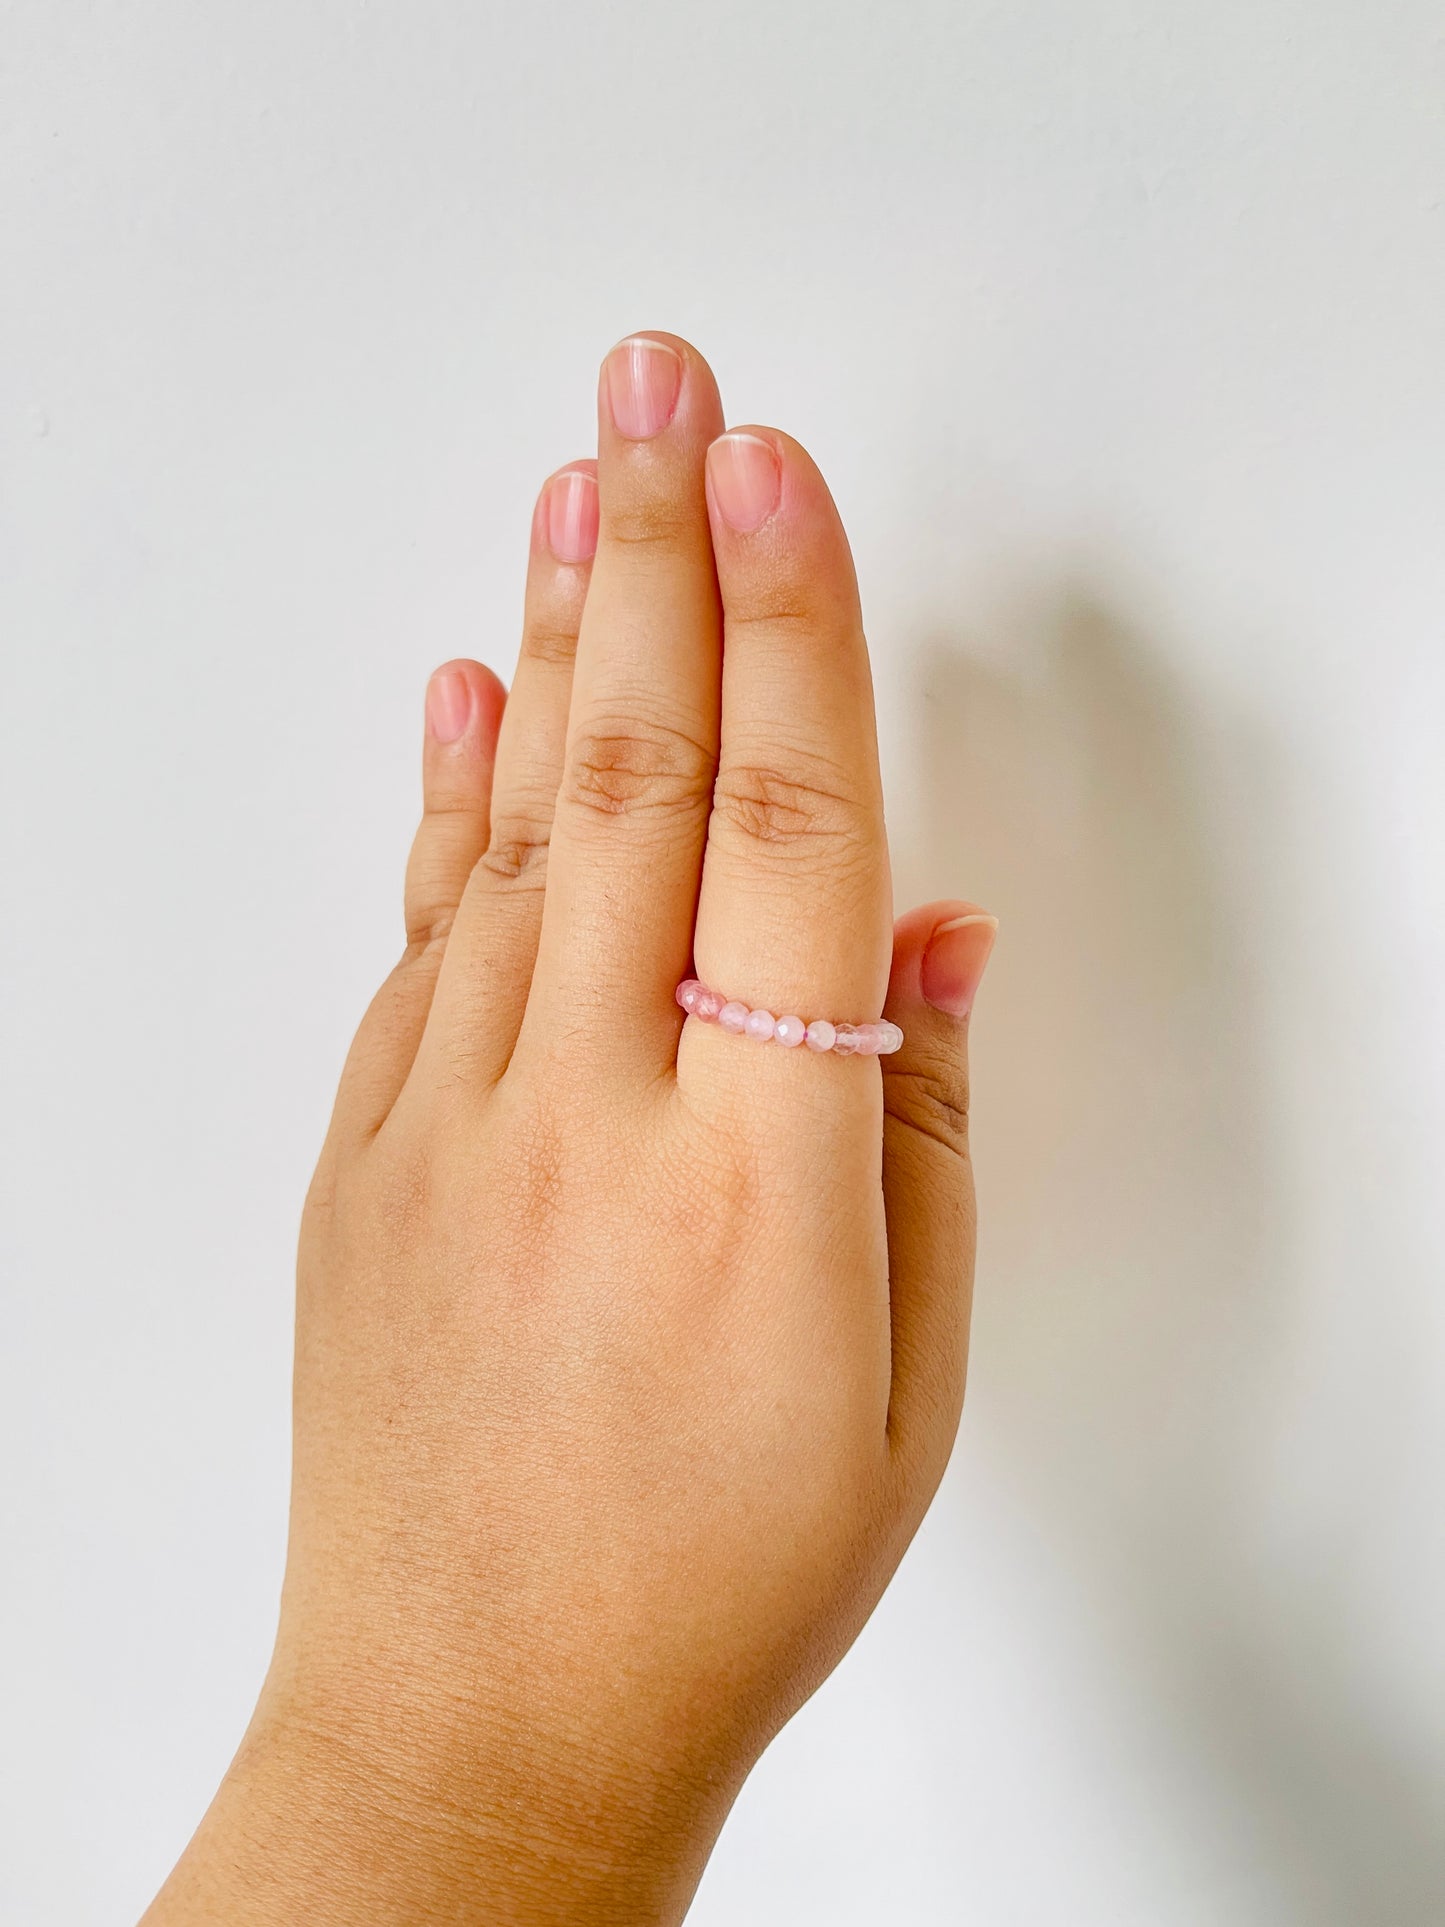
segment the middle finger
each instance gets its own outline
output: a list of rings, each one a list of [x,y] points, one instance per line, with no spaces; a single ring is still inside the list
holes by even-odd
[[[677,337],[648,334],[619,343],[604,362],[599,387],[599,539],[578,645],[563,779],[558,796],[537,970],[518,1048],[600,1055],[658,1075],[675,1062],[677,1028],[671,990],[687,968],[718,745],[721,671],[721,617],[704,485],[705,450],[724,425],[716,383],[703,357]]]

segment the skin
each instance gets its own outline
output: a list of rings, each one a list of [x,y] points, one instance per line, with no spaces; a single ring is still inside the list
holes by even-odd
[[[548,481],[534,517],[521,655],[511,698],[479,663],[447,664],[430,686],[422,820],[406,874],[407,949],[359,1027],[306,1208],[299,1257],[292,1523],[277,1645],[251,1726],[203,1824],[145,1919],[149,1927],[196,1923],[675,1923],[682,1918],[728,1808],[761,1749],[837,1663],[879,1598],[943,1474],[962,1403],[973,1237],[967,1117],[966,1019],[994,923],[968,903],[930,904],[893,924],[866,646],[848,545],[825,482],[799,444],[770,427],[714,449],[725,423],[712,371],[686,342],[652,334],[615,349],[599,380],[599,452]],[[745,1040],[681,1014],[672,992],[691,973],[771,1012],[897,1021],[907,1041],[894,1057],[849,1059]],[[774,463],[778,501],[755,527],[735,527],[738,466]],[[636,379],[675,405],[657,432],[637,434]]]

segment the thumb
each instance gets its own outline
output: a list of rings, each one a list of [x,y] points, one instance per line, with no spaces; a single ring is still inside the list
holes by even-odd
[[[968,1145],[968,1031],[970,1011],[999,927],[995,918],[972,903],[948,901],[916,908],[897,921],[886,1016],[904,1031],[901,1049],[881,1059],[884,1083],[884,1185],[889,1248],[892,1360],[889,1430],[900,1464],[919,1484],[919,1502],[926,1504],[947,1462],[962,1403],[974,1257],[974,1192]]]

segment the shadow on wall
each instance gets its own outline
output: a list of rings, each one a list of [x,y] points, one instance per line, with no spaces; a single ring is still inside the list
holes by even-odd
[[[1288,1542],[1268,1478],[1296,1326],[1286,1202],[1275,1180],[1257,1021],[1249,902],[1281,820],[1268,745],[1191,715],[1149,646],[1098,599],[1072,590],[1036,619],[1006,666],[936,637],[921,652],[924,831],[899,865],[899,902],[964,891],[1001,915],[1000,953],[982,997],[975,1052],[988,1111],[980,1175],[986,1216],[973,1361],[994,1451],[1098,1620],[1118,1629],[1119,1692],[1145,1695],[1200,1811],[1200,1836],[1234,1835],[1229,1864],[1258,1870],[1286,1920],[1302,1927],[1421,1927],[1445,1918],[1438,1820],[1348,1661],[1338,1562]]]

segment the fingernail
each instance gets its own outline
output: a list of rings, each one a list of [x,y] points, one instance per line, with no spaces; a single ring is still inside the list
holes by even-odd
[[[729,432],[711,444],[706,454],[707,472],[715,505],[723,519],[737,532],[754,532],[777,508],[781,493],[781,466],[774,447],[760,438],[743,432]]]
[[[615,346],[606,361],[606,389],[612,421],[620,434],[632,440],[648,440],[665,428],[674,415],[682,378],[682,359],[667,345],[642,337],[632,337]]]
[[[969,1013],[994,944],[998,926],[997,919],[985,913],[975,913],[944,922],[935,928],[925,949],[921,964],[921,989],[927,1002],[945,1013],[959,1018]]]
[[[586,471],[569,470],[553,477],[546,489],[545,528],[547,544],[556,560],[566,564],[579,564],[591,559],[597,547],[599,520],[599,500],[596,480]]]
[[[472,698],[470,682],[463,671],[451,669],[443,669],[436,672],[429,682],[426,701],[426,717],[428,730],[435,741],[444,745],[453,743],[465,734],[471,718]]]

